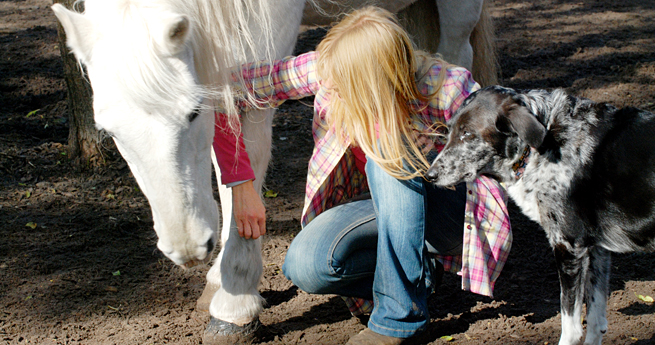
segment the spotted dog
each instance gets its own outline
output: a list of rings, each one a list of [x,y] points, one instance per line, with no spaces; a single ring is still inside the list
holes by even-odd
[[[449,123],[450,132],[447,144],[432,164],[425,176],[438,186],[451,186],[463,181],[471,181],[481,174],[491,175],[507,185],[509,194],[524,214],[542,226],[554,251],[560,279],[562,327],[560,345],[579,343],[584,335],[581,321],[583,301],[587,303],[587,333],[584,344],[601,344],[603,334],[607,332],[606,306],[609,290],[610,252],[654,251],[655,244],[655,114],[634,108],[617,109],[613,106],[567,95],[563,90],[546,91],[542,90],[521,91],[494,86],[482,89],[471,95],[458,110]]]

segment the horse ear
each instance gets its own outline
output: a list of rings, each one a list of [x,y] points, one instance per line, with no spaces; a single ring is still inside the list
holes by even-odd
[[[165,34],[164,41],[164,46],[167,51],[172,55],[179,53],[182,50],[190,31],[190,24],[188,18],[184,16],[176,16],[166,23],[164,33]]]
[[[520,138],[533,148],[537,148],[541,146],[547,133],[545,126],[539,122],[537,118],[526,106],[514,103],[509,105],[506,114],[512,129],[517,133]]]
[[[75,55],[77,59],[86,64],[90,59],[92,47],[95,40],[95,27],[91,21],[83,15],[69,10],[60,4],[53,4],[52,9],[60,22],[66,34],[66,43]]]

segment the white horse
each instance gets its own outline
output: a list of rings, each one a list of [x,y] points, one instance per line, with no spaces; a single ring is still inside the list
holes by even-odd
[[[83,15],[56,4],[52,7],[67,34],[67,44],[81,64],[85,65],[94,94],[93,105],[96,125],[111,135],[151,206],[159,249],[177,265],[188,267],[208,260],[215,245],[220,220],[217,205],[212,195],[211,176],[212,159],[220,182],[220,172],[211,149],[214,132],[214,109],[217,104],[227,107],[232,103],[228,69],[250,60],[279,58],[292,52],[303,14],[304,0],[85,0]],[[230,189],[219,186],[223,221],[220,252],[207,277],[208,283],[198,306],[209,311],[212,317],[203,342],[236,342],[237,338],[251,332],[263,307],[258,287],[262,274],[261,241],[241,239],[232,218],[232,198]],[[242,116],[242,131],[256,178],[254,187],[260,191],[270,157],[272,110],[256,110]],[[461,27],[466,46],[473,21],[466,19]],[[451,62],[465,65],[471,59],[468,48],[463,48],[466,57]],[[448,58],[447,50],[459,50],[460,44],[450,43],[440,50]],[[447,4],[446,9],[457,7],[450,0],[437,0],[437,4]],[[463,18],[476,17],[480,12],[467,10]],[[468,0],[476,8],[482,9],[482,0]]]
[[[96,125],[111,135],[150,204],[158,240],[157,247],[176,264],[186,267],[208,260],[215,245],[220,220],[217,205],[213,198],[211,177],[214,124],[213,105],[230,103],[229,68],[254,59],[279,58],[290,53],[295,43],[305,0],[264,1],[252,0],[86,0],[84,15],[54,4],[53,9],[67,34],[67,44],[80,62],[85,65],[94,94],[93,105]],[[231,221],[231,191],[219,186],[224,220],[219,257],[208,275],[208,287],[214,291],[209,310],[214,319],[239,326],[245,325],[256,319],[264,302],[257,291],[263,270],[260,251],[260,240],[247,240],[240,237]],[[252,111],[243,117],[242,129],[256,176],[255,188],[261,189],[270,156],[272,111]]]

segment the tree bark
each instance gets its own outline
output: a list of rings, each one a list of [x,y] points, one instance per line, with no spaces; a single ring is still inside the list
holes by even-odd
[[[68,48],[66,44],[66,34],[59,21],[57,25],[60,51],[63,62],[65,80],[67,85],[68,92],[69,124],[68,151],[69,158],[82,168],[90,168],[105,164],[101,143],[102,137],[95,125],[92,103],[92,89],[75,57]],[[54,0],[54,3],[59,3],[72,10],[75,0]],[[83,2],[75,7],[82,11]]]

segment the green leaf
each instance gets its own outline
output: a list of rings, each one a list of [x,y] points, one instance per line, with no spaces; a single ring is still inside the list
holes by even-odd
[[[118,270],[114,272],[111,274],[114,276],[120,276],[121,274],[120,270]]]
[[[649,303],[653,303],[654,301],[654,300],[651,296],[637,295],[638,298],[643,301]]]
[[[453,341],[455,339],[451,336],[445,335],[447,336],[443,336],[439,338],[447,342]]]
[[[34,115],[39,111],[41,110],[39,109],[35,110],[34,110],[28,113],[25,117],[26,118],[28,118]]]
[[[278,193],[271,190],[267,190],[264,194],[264,197],[269,198],[274,198],[278,196]]]
[[[37,227],[37,223],[33,222],[29,222],[24,226],[31,228],[31,229],[35,229]]]

